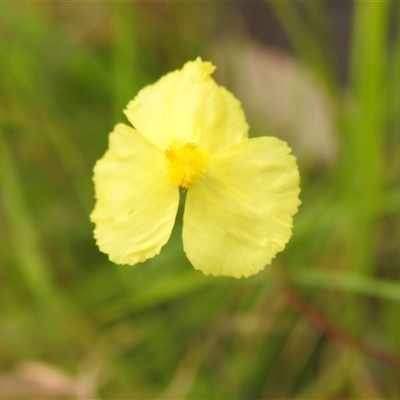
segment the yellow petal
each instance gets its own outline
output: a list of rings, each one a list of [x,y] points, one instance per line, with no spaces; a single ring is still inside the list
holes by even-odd
[[[260,271],[270,262],[277,252],[282,251],[291,236],[292,226],[292,216],[296,213],[299,203],[299,175],[295,159],[290,153],[290,148],[283,142],[273,137],[263,137],[248,140],[232,146],[210,159],[207,171],[188,191],[184,215],[183,238],[184,249],[193,266],[207,274],[240,277],[247,277]]]
[[[94,170],[94,181],[97,202],[91,216],[91,220],[96,224],[95,231],[95,237],[100,250],[109,255],[110,260],[118,264],[125,264],[134,265],[158,254],[163,246],[169,239],[175,220],[179,199],[179,190],[167,181],[166,177],[165,162],[165,154],[156,148],[133,129],[123,124],[118,124],[110,136],[109,150],[97,163]]]
[[[229,145],[239,142],[247,138],[248,126],[242,109],[238,100],[224,88],[217,85],[210,75],[215,68],[211,63],[198,60],[186,63],[182,69],[167,74],[154,84],[146,87],[139,92],[135,99],[128,104],[125,114],[137,131],[160,149],[165,150],[173,140],[184,143],[193,143],[200,146],[205,152],[215,153]]]

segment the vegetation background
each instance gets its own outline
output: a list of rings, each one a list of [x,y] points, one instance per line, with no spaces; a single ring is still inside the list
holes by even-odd
[[[199,399],[397,399],[400,393],[400,3],[387,1],[356,2],[166,1],[111,2],[12,1],[0,2],[0,398]],[[302,181],[302,205],[294,220],[294,234],[287,248],[261,273],[245,280],[207,277],[192,268],[182,250],[180,216],[171,240],[159,256],[137,267],[113,266],[95,245],[88,216],[93,206],[92,167],[107,149],[108,134],[116,123],[125,121],[122,110],[139,89],[198,56],[216,63],[216,79],[242,100],[253,135],[273,135],[286,139],[298,158]]]

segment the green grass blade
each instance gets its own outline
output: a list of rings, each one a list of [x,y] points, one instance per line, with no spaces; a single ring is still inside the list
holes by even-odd
[[[282,26],[290,41],[294,49],[297,56],[319,77],[321,82],[328,90],[332,95],[336,96],[339,87],[331,58],[327,51],[330,47],[328,41],[329,35],[325,30],[321,32],[321,28],[327,26],[324,23],[326,16],[325,8],[323,2],[305,7],[312,21],[320,20],[315,28],[319,31],[317,36],[300,15],[299,9],[289,2],[271,1],[268,2]]]
[[[2,202],[9,225],[9,232],[8,232],[12,247],[11,249],[12,255],[11,259],[15,260],[15,264],[19,269],[21,275],[33,298],[39,307],[46,309],[52,315],[59,310],[60,302],[51,272],[51,267],[48,262],[40,247],[37,231],[32,221],[25,201],[21,181],[16,166],[2,132],[0,130],[0,185]]]
[[[294,271],[290,274],[290,279],[296,284],[300,286],[318,288],[320,287],[338,290],[354,294],[378,297],[383,300],[388,300],[398,302],[400,302],[400,284],[386,280],[369,278],[353,274],[327,272],[313,269],[304,268]]]
[[[379,206],[382,202],[382,182],[384,162],[384,139],[386,116],[386,68],[389,13],[389,4],[385,2],[355,2],[354,27],[352,43],[351,80],[351,101],[343,147],[344,159],[341,179],[346,203],[346,209],[350,222],[348,234],[349,238],[349,246],[348,250],[351,255],[351,265],[357,273],[369,275],[372,271],[374,262],[372,240],[372,229],[379,211]]]

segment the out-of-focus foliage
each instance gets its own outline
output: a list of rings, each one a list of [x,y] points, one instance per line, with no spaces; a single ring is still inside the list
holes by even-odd
[[[400,6],[394,2],[355,2],[350,14],[349,65],[344,83],[339,78],[330,27],[337,16],[327,2],[304,2],[301,6],[286,2],[259,3],[280,26],[293,50],[289,52],[256,43],[243,27],[252,2],[159,2],[4,2],[0,4],[0,398],[163,398],[167,399],[298,398],[399,398],[400,318],[400,133]],[[295,219],[294,235],[286,250],[278,255],[272,266],[256,276],[241,280],[207,277],[191,268],[181,248],[181,209],[171,240],[159,256],[137,267],[114,266],[95,246],[88,216],[93,206],[92,167],[107,148],[108,133],[123,116],[122,110],[140,88],[197,56],[217,64],[217,80],[242,100],[253,135],[274,135],[287,140],[298,157],[302,180],[302,205]],[[257,26],[268,23],[259,14],[249,21]]]

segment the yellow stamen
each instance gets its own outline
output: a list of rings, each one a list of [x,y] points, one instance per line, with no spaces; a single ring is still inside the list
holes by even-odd
[[[167,161],[167,170],[169,179],[172,183],[177,185],[184,190],[188,189],[193,182],[203,174],[207,164],[208,156],[204,152],[200,151],[196,145],[192,143],[182,143],[175,141],[173,141],[165,152]]]

